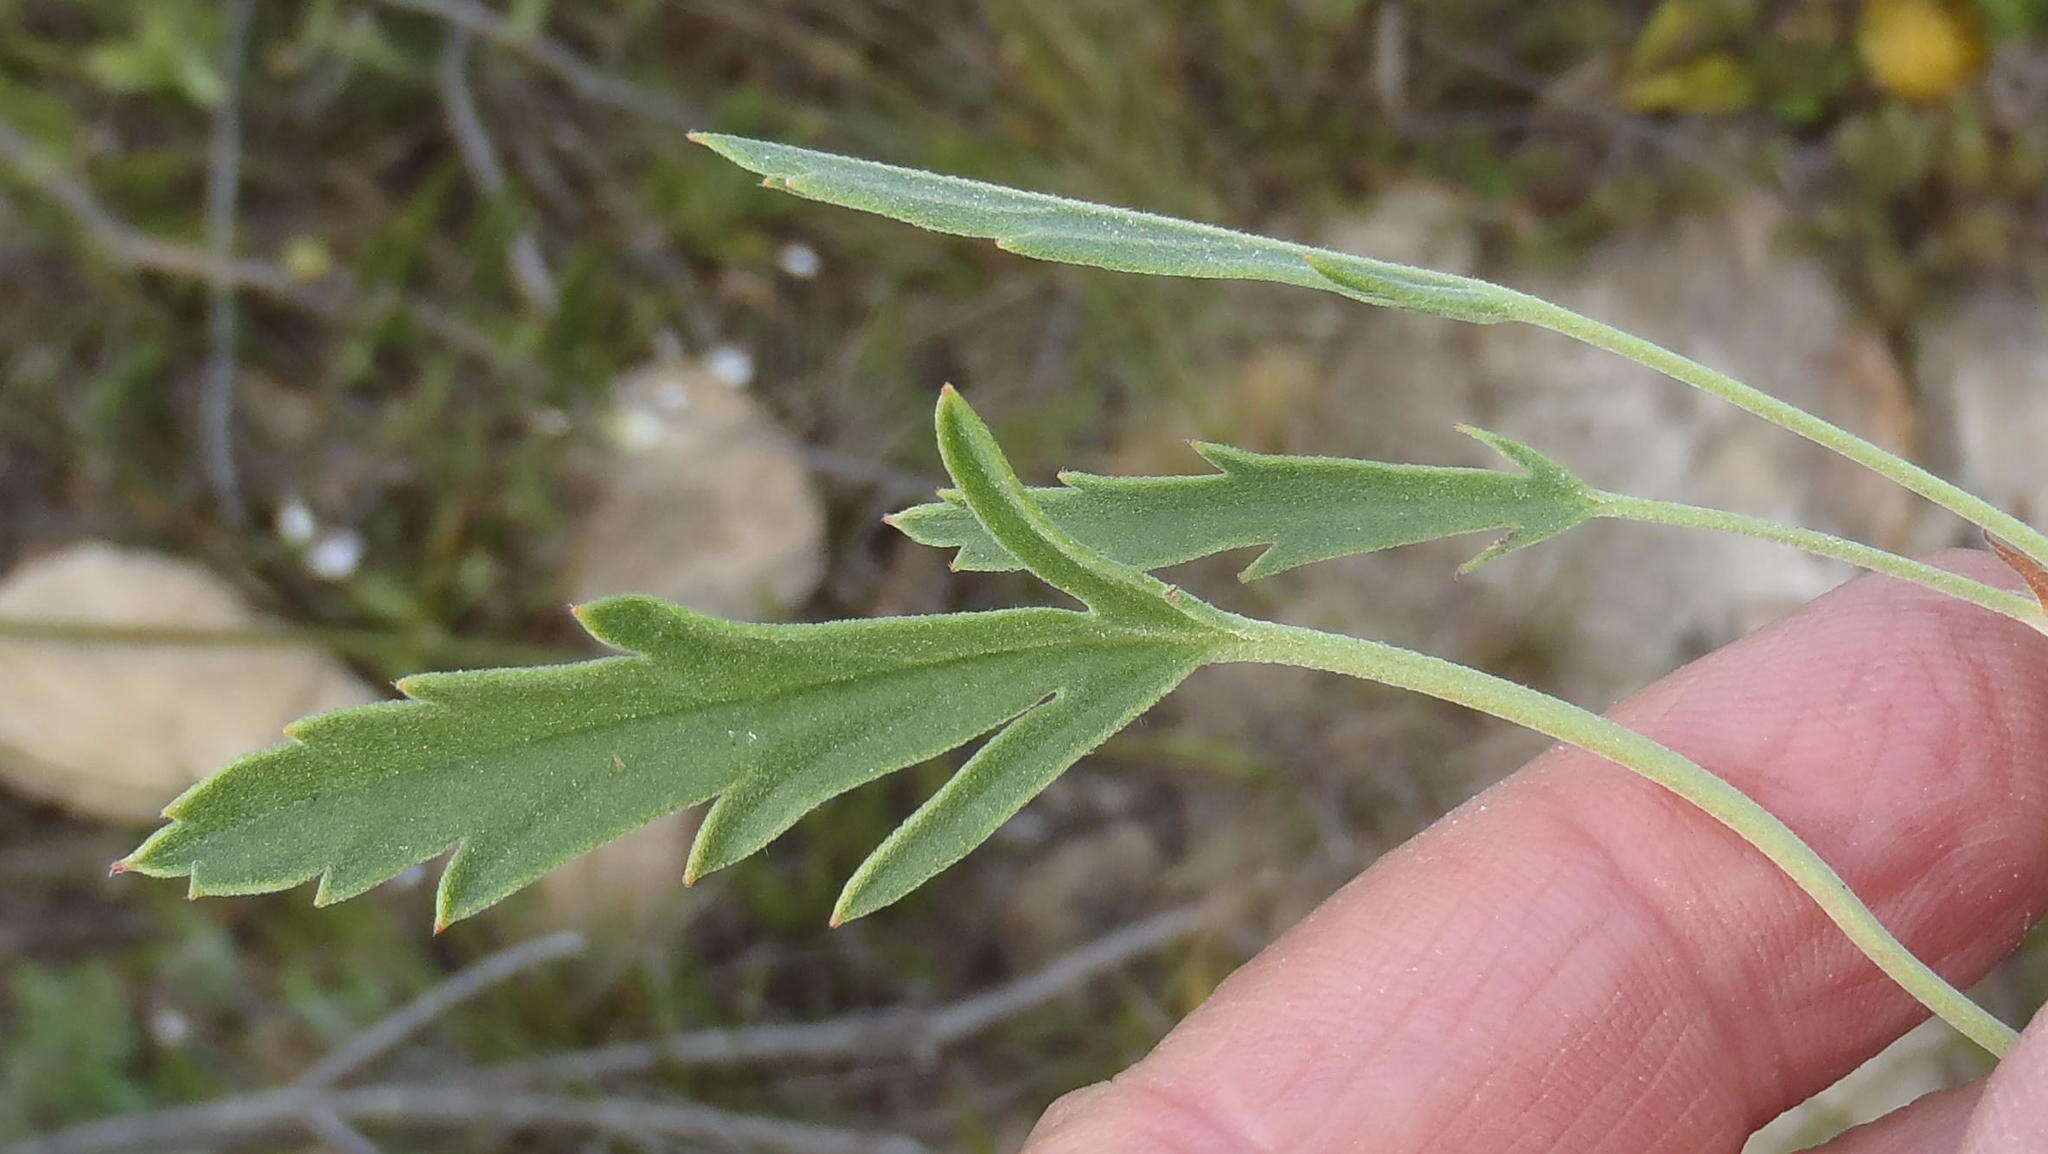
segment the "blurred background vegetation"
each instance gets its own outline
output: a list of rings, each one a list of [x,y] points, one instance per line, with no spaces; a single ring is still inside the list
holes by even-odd
[[[1457,412],[1413,411],[1371,385],[1377,372],[1484,406],[1559,346],[1512,347],[1255,288],[1145,280],[1055,267],[771,194],[681,136],[712,127],[1463,267],[1594,296],[1646,268],[1711,281],[1685,245],[1738,249],[1762,212],[1758,282],[1821,303],[1849,422],[1963,476],[1994,476],[2037,501],[2042,472],[2007,478],[1997,445],[2048,440],[2048,407],[1994,407],[2006,429],[1972,433],[1983,398],[2046,392],[2040,298],[2048,248],[2048,7],[2039,0],[1076,0],[228,0],[0,0],[0,574],[0,774],[0,1002],[0,1143],[113,1115],[210,1102],[288,1084],[340,1044],[497,949],[571,927],[591,943],[444,1012],[351,1078],[362,1084],[462,1083],[509,1107],[440,1123],[398,1107],[357,1124],[293,1107],[259,1134],[277,1149],[852,1149],[881,1132],[949,1150],[1009,1149],[1050,1097],[1128,1064],[1247,954],[1361,865],[1515,763],[1536,743],[1447,710],[1301,676],[1203,680],[1069,775],[988,848],[890,913],[832,933],[822,924],[841,879],[945,767],[855,792],[743,867],[683,892],[674,865],[686,818],[558,885],[430,938],[430,877],[319,912],[300,894],[186,904],[175,886],[98,876],[203,757],[266,742],[283,715],[248,730],[246,667],[358,697],[413,669],[574,656],[587,650],[561,605],[606,589],[649,588],[726,613],[816,618],[996,605],[1040,596],[1018,577],[955,576],[877,522],[934,484],[928,405],[939,382],[961,383],[1027,468],[1194,469],[1176,439],[1196,434],[1252,447],[1448,460]],[[1734,599],[1626,663],[1581,634],[1574,570],[1531,568],[1451,588],[1448,553],[1421,550],[1237,591],[1220,564],[1195,577],[1265,612],[1368,627],[1598,704],[1841,576],[1785,578],[1775,553],[1738,575]],[[644,1060],[609,1073],[479,1082],[478,1070],[710,1027],[819,1022],[867,1010],[907,1014],[807,1061]],[[1651,334],[1697,334],[1704,356],[1771,355],[1682,292]],[[1949,539],[1913,516],[1821,509],[1819,519],[1915,547]],[[728,1113],[596,1126],[577,1104],[688,1102]],[[1007,989],[1022,1012],[927,1036],[936,1008]],[[2048,995],[2033,953],[1992,984],[2015,1013]],[[213,1140],[189,1115],[156,1115],[140,1139],[170,1149]],[[1698,459],[1742,471],[1721,425],[1702,425]],[[1540,448],[1598,454],[1597,436],[1569,429]],[[1827,1111],[1795,1122],[1793,1142],[1841,1123]],[[831,1128],[757,1134],[762,1116]],[[1965,1073],[1969,1059],[1939,1047],[1925,1064]],[[1005,985],[1041,973],[1047,1000]],[[1705,418],[1645,409],[1681,431]]]

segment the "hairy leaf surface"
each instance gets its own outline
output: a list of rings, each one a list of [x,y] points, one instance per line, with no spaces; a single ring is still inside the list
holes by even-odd
[[[1527,470],[1523,472],[1401,464],[1327,457],[1268,455],[1198,442],[1194,449],[1220,472],[1204,475],[1126,478],[1062,472],[1062,487],[1032,489],[1031,498],[1046,516],[1081,543],[1137,569],[1154,569],[1233,549],[1268,546],[1241,574],[1248,580],[1331,558],[1481,531],[1509,529],[1509,535],[1473,559],[1465,568],[1566,531],[1595,513],[1592,491],[1574,475],[1532,448],[1482,431],[1465,429]],[[949,490],[940,501],[912,507],[889,521],[920,544],[956,548],[955,568],[980,571],[1013,570],[1019,565],[982,527],[958,493]]]
[[[1506,319],[1521,294],[1477,279],[1362,257],[1144,212],[1112,207],[732,135],[697,133],[689,137],[765,178],[763,184],[800,196],[883,215],[935,231],[994,240],[1003,249],[1026,256],[1129,272],[1190,277],[1268,280],[1337,293],[1365,302],[1483,323]]]
[[[294,725],[290,743],[244,757],[195,786],[165,808],[170,821],[118,867],[159,876],[187,876],[193,895],[272,891],[319,877],[318,903],[349,898],[453,847],[436,904],[441,924],[478,912],[571,857],[675,809],[717,798],[701,829],[688,867],[693,875],[743,859],[832,795],[1000,729],[853,877],[834,917],[853,918],[896,900],[969,850],[1080,756],[1125,725],[1216,652],[1221,635],[1166,597],[1164,585],[1073,546],[1035,514],[980,421],[951,393],[941,405],[941,434],[956,483],[989,510],[998,537],[1045,579],[1084,602],[1087,611],[1044,608],[795,625],[731,623],[640,595],[606,599],[578,610],[592,635],[633,655],[561,666],[420,675],[399,684],[409,700],[331,712]]]

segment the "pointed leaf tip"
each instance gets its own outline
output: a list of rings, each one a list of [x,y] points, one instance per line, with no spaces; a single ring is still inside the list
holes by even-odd
[[[1999,537],[1986,531],[1984,535],[1993,552],[2019,576],[2044,609],[2048,609],[2048,569],[2035,559]]]
[[[1482,323],[1508,319],[1523,295],[1468,277],[1396,264],[1146,212],[1034,192],[761,140],[706,134],[700,141],[743,168],[780,178],[775,186],[802,196],[895,219],[930,230],[991,240],[1001,249],[1027,257],[1149,275],[1272,281],[1336,293],[1361,301]]]
[[[1356,300],[1474,323],[1494,323],[1511,318],[1513,293],[1496,285],[1473,278],[1341,253],[1310,250],[1301,258],[1315,273]]]
[[[1207,632],[1197,624],[1197,606],[1177,607],[1164,599],[1164,583],[1083,544],[1054,523],[1022,484],[993,434],[967,401],[948,385],[942,392],[935,410],[940,457],[981,530],[1034,576],[1087,605],[1091,610],[1126,623],[1144,621],[1158,627]]]
[[[392,702],[321,716],[305,725],[306,740],[257,753],[197,785],[169,824],[120,864],[142,873],[193,876],[192,896],[282,890],[319,875],[318,904],[343,901],[454,845],[435,900],[437,932],[488,907],[575,855],[665,812],[715,799],[721,840],[693,854],[686,881],[753,853],[829,797],[1007,726],[1069,688],[1096,686],[1133,662],[1173,682],[1215,650],[1206,633],[1171,634],[1155,625],[1051,608],[789,625],[723,622],[648,598],[618,598],[582,607],[592,627],[636,653],[571,665],[430,675],[427,703]],[[1081,753],[1025,741],[1041,721],[1012,741],[982,749],[1016,749],[1003,789],[1020,803]],[[920,881],[970,847],[949,839],[955,854],[913,853]],[[531,820],[538,804],[548,806],[545,823]],[[864,911],[849,904],[841,921]]]

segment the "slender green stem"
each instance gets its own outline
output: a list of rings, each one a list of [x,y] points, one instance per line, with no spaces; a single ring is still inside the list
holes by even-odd
[[[1983,583],[1894,553],[1829,534],[1733,512],[1601,491],[1595,493],[1596,515],[1626,520],[1722,531],[1780,543],[1911,582],[1978,605],[2048,633],[2048,613],[2034,598]]]
[[[2000,538],[2038,562],[2048,566],[2048,536],[1988,502],[1870,442],[1800,408],[1652,342],[1528,294],[1510,291],[1512,316],[1628,358],[1722,399],[1829,449],[1946,508]]]
[[[2003,1056],[2017,1040],[2016,1032],[1970,1000],[1901,944],[1831,867],[1779,819],[1722,778],[1664,746],[1617,723],[1528,687],[1441,659],[1377,642],[1233,616],[1231,630],[1241,641],[1224,659],[1284,664],[1339,673],[1418,692],[1505,719],[1604,757],[1657,783],[1695,805],[1737,833],[1783,870],[1874,963],[1936,1015],[1995,1056]]]

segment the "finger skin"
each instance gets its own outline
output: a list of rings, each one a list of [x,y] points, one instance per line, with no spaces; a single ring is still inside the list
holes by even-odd
[[[1960,1147],[1960,1154],[2041,1154],[2048,1149],[2048,1014],[2040,1014],[2023,1034],[2020,1042],[1984,1081],[1982,1096]]]
[[[1079,1101],[1050,1111],[1026,1146],[1028,1154],[1318,1152],[1541,1154],[1734,1154],[1755,1127],[1827,1085],[1925,1016],[1754,849],[1674,796],[1604,760],[1562,748],[1548,753],[1373,866],[1237,973],[1139,1065]],[[2048,904],[2048,640],[2008,619],[1890,580],[1865,578],[1656,684],[1612,713],[1732,780],[1815,845],[1909,947],[1958,983],[1981,977]],[[2011,581],[1994,560],[1960,553],[1943,562],[1987,580]]]

